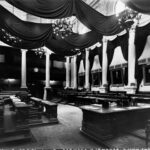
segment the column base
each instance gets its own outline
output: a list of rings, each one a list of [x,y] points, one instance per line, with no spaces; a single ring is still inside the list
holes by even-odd
[[[99,88],[99,92],[102,93],[107,93],[108,91],[108,87],[106,86],[102,86]]]
[[[46,100],[51,100],[52,98],[52,88],[50,87],[44,87],[44,94],[43,99]]]
[[[65,90],[70,89],[70,87],[64,87]]]
[[[20,89],[24,91],[27,91],[28,90],[27,86],[21,86]]]
[[[89,87],[84,89],[86,90],[84,91],[88,91],[86,92],[90,91],[90,88]]]
[[[137,87],[135,86],[127,86],[126,88],[125,86],[126,93],[129,94],[135,94],[136,92]]]

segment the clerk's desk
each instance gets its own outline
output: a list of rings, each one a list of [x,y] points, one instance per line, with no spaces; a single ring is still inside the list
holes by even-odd
[[[102,107],[102,105],[94,104],[93,105],[89,105],[81,106],[80,109],[81,107],[83,113],[83,117],[81,131],[82,132],[87,135],[98,141],[105,140],[112,138],[120,133],[122,133],[126,131],[130,131],[135,130],[141,128],[145,128],[147,119],[150,119],[150,104],[137,104],[137,106],[122,107],[118,107],[118,106],[114,104],[108,108],[107,109]]]

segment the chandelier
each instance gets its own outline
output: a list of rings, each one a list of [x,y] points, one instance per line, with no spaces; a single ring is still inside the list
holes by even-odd
[[[10,42],[13,44],[17,44],[23,42],[21,41],[23,40],[18,37],[12,35],[4,29],[2,27],[0,30],[0,35],[5,41]]]
[[[41,48],[34,49],[35,53],[35,54],[40,56],[41,59],[45,53],[45,51],[44,47],[39,47]]]
[[[117,15],[118,21],[121,27],[122,28],[128,30],[129,30],[134,23],[136,19],[138,21],[140,18],[140,16],[137,11],[131,10],[133,9],[126,8],[126,9]]]
[[[72,31],[73,25],[71,19],[68,17],[69,18],[65,18],[54,20],[53,24],[52,22],[53,34],[54,38],[59,39],[63,39],[74,32]]]

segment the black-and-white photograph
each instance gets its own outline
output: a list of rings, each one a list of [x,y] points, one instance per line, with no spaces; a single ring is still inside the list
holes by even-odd
[[[150,0],[0,0],[0,150],[35,149],[96,149],[100,150],[111,149],[150,149],[150,45]]]

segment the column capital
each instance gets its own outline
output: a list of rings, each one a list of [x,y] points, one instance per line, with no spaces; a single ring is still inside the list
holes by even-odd
[[[136,22],[131,26],[130,31],[131,32],[135,32],[136,28],[138,24],[138,21],[134,21]]]
[[[107,43],[108,42],[108,38],[105,36],[104,35],[102,39],[103,43]]]
[[[90,48],[86,48],[85,51],[90,51]]]
[[[51,55],[53,53],[51,51],[47,50],[45,50],[45,55]]]
[[[29,50],[25,49],[21,49],[21,52],[27,52]]]
[[[77,55],[74,55],[74,59],[78,58],[77,57]]]

